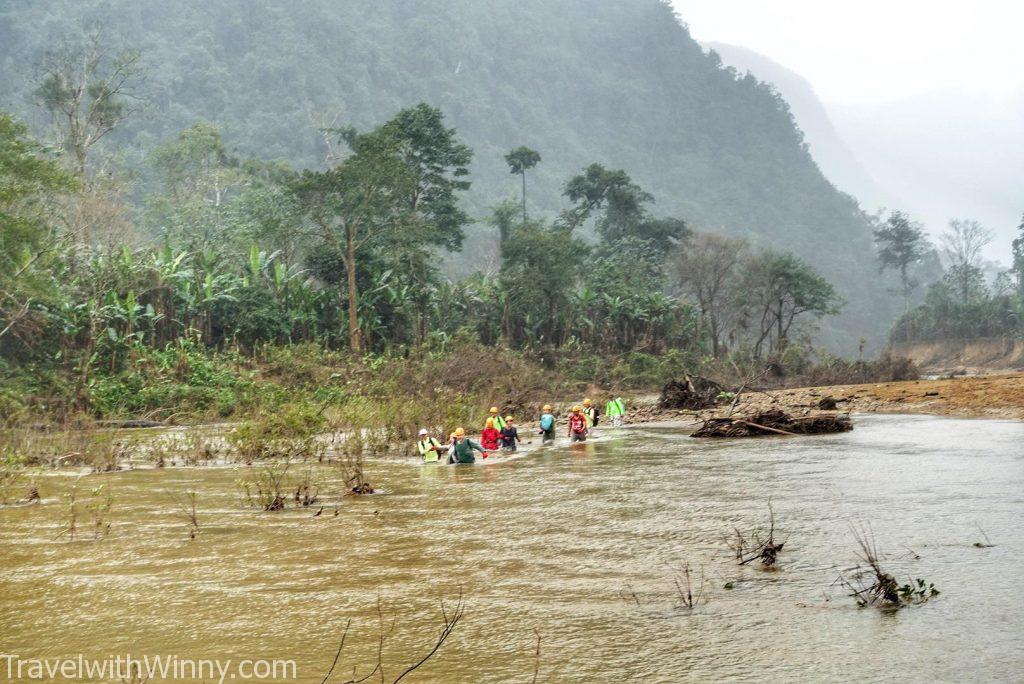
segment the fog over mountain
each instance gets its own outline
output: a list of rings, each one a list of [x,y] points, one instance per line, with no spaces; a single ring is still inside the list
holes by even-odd
[[[841,190],[855,196],[866,211],[873,212],[883,207],[903,209],[924,223],[930,235],[939,236],[953,217],[973,217],[994,232],[995,238],[986,255],[1007,264],[1010,243],[1024,212],[1024,192],[1020,180],[1024,173],[1024,91],[1006,98],[971,94],[956,90],[941,90],[893,101],[858,103],[822,102],[808,79],[766,56],[739,46],[710,42],[704,45],[718,53],[726,64],[773,85],[788,102],[799,127],[803,130],[812,156],[827,178]]]
[[[988,253],[990,257],[1008,262],[1009,244],[1024,211],[1024,91],[1006,99],[985,98],[952,91],[938,92],[883,104],[827,105],[841,134],[879,183],[904,201],[903,207],[923,221],[931,234],[941,233],[950,217],[973,217],[995,233],[996,238]]]

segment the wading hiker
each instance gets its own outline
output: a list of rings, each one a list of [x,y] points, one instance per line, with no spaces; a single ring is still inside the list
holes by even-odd
[[[475,462],[474,450],[480,453],[485,460],[489,454],[481,445],[468,438],[464,429],[460,427],[452,434],[451,450],[448,462],[453,463],[467,464]]]
[[[595,435],[594,430],[598,424],[600,414],[598,409],[592,405],[592,401],[588,398],[583,399],[583,412],[585,419],[586,417],[588,432]]]
[[[499,442],[501,434],[495,426],[495,421],[489,417],[486,422],[484,430],[481,431],[480,436],[481,443],[486,450],[493,451],[499,449]]]
[[[450,447],[443,444],[438,440],[429,436],[429,430],[424,428],[419,431],[419,439],[417,446],[420,454],[425,462],[431,463],[438,462],[441,454],[447,452]]]
[[[539,432],[542,437],[542,444],[555,441],[555,418],[552,412],[552,407],[549,403],[543,406],[543,412],[539,420]]]
[[[611,419],[613,426],[618,427],[622,426],[624,420],[625,412],[624,404],[621,398],[617,396],[607,402],[606,407],[605,415]]]
[[[517,443],[521,441],[518,435],[517,429],[514,425],[513,416],[505,416],[505,426],[500,432],[501,450],[506,451],[513,452],[517,451]]]
[[[489,416],[487,420],[493,421],[493,427],[500,432],[505,426],[505,421],[501,416],[497,407],[496,406],[492,406],[489,411]]]
[[[580,406],[576,405],[572,409],[569,419],[568,430],[568,435],[571,442],[578,442],[585,441],[587,436],[587,421]]]

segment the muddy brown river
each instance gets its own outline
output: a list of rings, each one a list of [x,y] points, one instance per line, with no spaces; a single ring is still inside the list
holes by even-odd
[[[332,681],[363,677],[374,668],[379,640],[378,596],[386,634],[381,658],[388,683],[431,648],[441,625],[439,599],[451,610],[462,589],[465,615],[439,653],[403,682],[530,682],[537,668],[537,682],[826,681],[1021,681],[1024,671],[1024,531],[1024,422],[860,415],[854,432],[835,436],[710,442],[691,439],[678,429],[646,427],[609,431],[585,446],[558,445],[474,466],[444,467],[386,461],[370,463],[367,474],[385,495],[328,499],[320,517],[308,508],[267,514],[242,507],[236,483],[246,467],[138,470],[86,477],[79,489],[106,484],[114,494],[109,537],[94,542],[86,529],[75,542],[58,537],[70,473],[51,473],[40,479],[45,504],[0,510],[0,652],[26,659],[161,655],[238,662],[244,659],[292,660],[300,682],[320,682],[332,664],[345,623],[352,623]],[[857,561],[851,526],[868,525],[897,579],[926,578],[942,592],[928,603],[893,612],[858,608],[834,580]],[[777,572],[737,566],[724,540],[733,525],[748,528],[766,522],[769,498],[785,545]],[[679,605],[674,579],[684,563],[705,580],[706,602],[689,611]],[[193,541],[175,502],[183,491],[197,490],[200,533]],[[324,466],[321,475],[336,484],[337,471]],[[0,682],[11,659],[0,658]]]

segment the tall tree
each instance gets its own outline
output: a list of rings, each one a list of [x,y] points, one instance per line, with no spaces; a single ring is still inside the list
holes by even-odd
[[[334,168],[321,172],[305,171],[290,185],[296,201],[314,234],[340,258],[345,270],[349,344],[355,353],[365,348],[359,318],[360,298],[358,271],[367,254],[421,253],[428,247],[460,248],[463,237],[462,227],[469,219],[458,206],[456,192],[469,188],[466,168],[472,152],[457,140],[453,129],[444,128],[439,112],[423,105],[399,113],[395,118],[369,133],[359,135],[350,129],[342,134],[353,152]],[[422,259],[411,259],[418,270],[426,267]]]
[[[920,284],[911,277],[910,269],[924,257],[928,250],[928,242],[920,224],[911,220],[908,215],[900,211],[893,211],[885,222],[874,230],[874,237],[877,247],[880,270],[893,269],[898,272],[904,304],[904,313],[909,312],[911,292]],[[907,331],[909,336],[910,330],[908,326]]]
[[[1012,250],[1013,262],[1012,269],[1016,283],[1017,292],[1019,296],[1024,297],[1024,215],[1022,215],[1021,222],[1017,229],[1017,236],[1012,242]]]
[[[64,148],[74,159],[76,172],[81,178],[85,175],[88,155],[91,149],[135,112],[141,103],[138,88],[142,75],[140,51],[132,49],[119,49],[112,46],[109,37],[100,30],[90,30],[78,41],[67,40],[58,48],[45,54],[38,66],[35,94],[36,103],[50,113],[60,132]]]
[[[567,182],[563,194],[575,205],[561,216],[562,223],[575,229],[597,213],[596,228],[603,241],[610,243],[626,238],[637,238],[650,243],[662,251],[666,251],[690,234],[684,220],[675,218],[652,218],[646,208],[655,198],[632,181],[631,177],[623,170],[609,170],[599,164],[592,164]]]
[[[564,213],[562,219],[565,224],[573,228],[580,226],[596,212],[605,209],[605,215],[598,220],[598,230],[605,238],[611,238],[625,226],[638,223],[644,216],[644,206],[653,200],[652,196],[634,183],[624,170],[609,170],[600,164],[591,164],[579,174],[570,179],[562,192],[574,205],[570,210]]]
[[[522,220],[525,225],[527,221],[526,180],[526,172],[534,167],[542,161],[541,156],[538,152],[525,146],[521,146],[505,154],[505,159],[513,175],[517,174],[521,176],[522,182]]]
[[[245,175],[239,170],[239,161],[229,154],[218,129],[209,123],[199,123],[182,132],[173,140],[157,146],[148,157],[161,182],[163,193],[147,198],[147,218],[154,229],[191,248],[203,250],[213,243],[224,240],[226,211],[230,195],[244,183]]]
[[[427,242],[453,250],[459,249],[464,236],[463,228],[470,223],[469,217],[459,206],[458,193],[470,190],[469,168],[473,155],[472,150],[458,139],[456,130],[445,126],[441,111],[422,102],[413,107],[402,110],[378,130],[406,166],[412,179],[412,186],[407,191],[406,200],[409,210],[418,214],[423,220],[422,227],[430,233],[422,236]]]
[[[44,158],[42,148],[28,136],[26,126],[0,111],[0,340],[9,335],[27,342],[29,330],[38,329],[33,324],[38,304],[45,303],[53,294],[53,283],[47,268],[48,262],[56,257],[61,238],[56,230],[48,202],[53,196],[68,192],[76,186],[75,180],[61,169],[55,161]]]
[[[575,287],[588,252],[587,246],[572,234],[572,230],[561,226],[551,227],[530,223],[516,227],[513,237],[502,251],[501,283],[508,299],[509,321],[507,332],[511,342],[518,343],[538,342],[557,346],[562,342],[570,317],[572,302],[571,293]]]
[[[943,252],[949,265],[946,276],[959,296],[961,304],[968,304],[979,292],[979,287],[985,285],[981,266],[981,251],[992,241],[992,233],[976,221],[968,219],[952,219],[949,223],[949,230],[941,236]]]
[[[838,313],[843,302],[831,284],[804,261],[791,254],[767,250],[750,259],[745,265],[743,282],[741,286],[754,315],[759,321],[754,348],[755,356],[761,357],[766,348],[770,352],[783,353],[788,346],[793,324],[806,313],[817,318]]]
[[[695,299],[700,312],[699,328],[710,337],[713,355],[717,357],[724,347],[726,327],[730,318],[734,318],[737,308],[734,300],[738,286],[739,267],[743,260],[748,247],[745,241],[707,233],[699,233],[677,249],[671,261],[670,270],[676,284],[683,292]]]
[[[361,353],[363,348],[359,317],[359,293],[357,278],[360,257],[370,241],[386,243],[397,239],[402,228],[412,222],[412,214],[406,200],[414,185],[414,180],[408,169],[397,156],[395,148],[379,136],[353,138],[354,153],[334,168],[321,172],[305,171],[290,185],[298,204],[308,221],[314,235],[337,254],[345,268],[346,284],[341,291],[346,293],[347,323],[350,349],[355,353]]]

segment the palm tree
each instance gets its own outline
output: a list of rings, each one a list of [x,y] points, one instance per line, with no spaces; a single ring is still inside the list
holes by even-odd
[[[525,224],[527,220],[526,197],[526,171],[536,166],[541,160],[541,155],[536,151],[524,146],[520,146],[505,155],[505,159],[509,166],[511,173],[521,175],[522,179],[522,201],[523,223]]]

